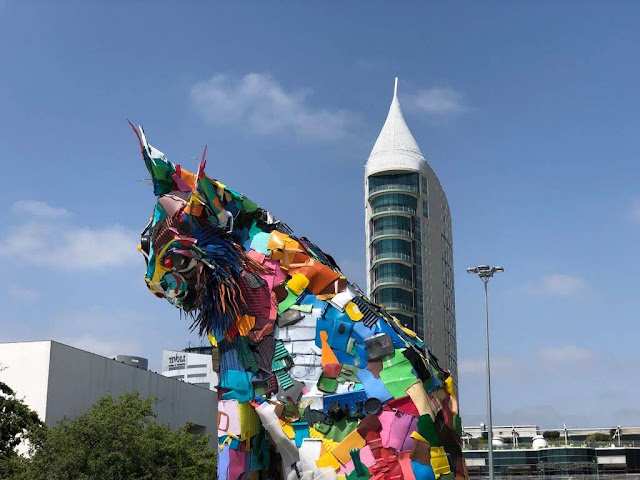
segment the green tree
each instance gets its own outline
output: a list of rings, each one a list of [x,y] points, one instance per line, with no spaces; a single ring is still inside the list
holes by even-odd
[[[21,400],[17,398],[15,393],[6,383],[0,382],[0,478],[10,478],[24,469],[25,459],[16,453],[16,447],[26,441],[35,444],[39,433],[44,427],[37,414],[33,411]]]
[[[543,438],[550,441],[557,440],[560,436],[560,432],[553,430],[555,431],[545,431],[543,434]]]
[[[612,437],[605,433],[600,432],[596,432],[587,436],[586,439],[587,442],[601,442],[610,441]]]
[[[188,425],[176,432],[154,420],[153,405],[157,400],[150,398],[140,398],[139,393],[127,393],[117,398],[106,396],[100,398],[88,412],[72,420],[64,419],[56,426],[49,430],[30,460],[25,478],[36,480],[86,480],[90,479],[113,480],[163,480],[167,479],[188,480],[215,478],[216,468],[215,449],[208,445],[210,437],[199,437],[188,433]]]

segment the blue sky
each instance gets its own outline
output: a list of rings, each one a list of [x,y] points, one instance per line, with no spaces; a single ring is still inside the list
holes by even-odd
[[[164,2],[31,2],[0,1],[0,157],[4,173],[0,241],[4,286],[0,292],[0,341],[53,339],[103,354],[128,353],[150,357],[152,368],[159,368],[162,350],[197,342],[176,310],[148,293],[143,283],[143,261],[134,248],[155,202],[137,146],[125,119],[144,124],[150,141],[176,162],[192,168],[207,142],[209,174],[240,190],[334,255],[352,279],[364,287],[363,166],[384,121],[391,100],[394,75],[400,76],[399,97],[409,126],[447,192],[453,218],[461,410],[466,424],[484,421],[483,292],[479,279],[466,276],[465,267],[485,263],[505,265],[506,273],[490,283],[495,423],[532,422],[542,426],[639,425],[638,344],[640,197],[638,155],[640,144],[640,5],[633,2],[461,2],[454,8],[438,3],[351,2],[347,4]]]

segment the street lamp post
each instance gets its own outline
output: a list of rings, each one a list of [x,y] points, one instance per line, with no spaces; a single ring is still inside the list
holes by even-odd
[[[480,266],[467,268],[467,273],[478,275],[484,284],[485,296],[485,327],[486,349],[486,366],[487,388],[487,404],[488,426],[488,450],[489,472],[489,479],[494,480],[493,453],[493,445],[492,418],[491,395],[490,357],[489,328],[488,293],[488,283],[495,273],[500,273],[504,272],[504,268],[500,266],[491,267],[487,265],[478,265]]]

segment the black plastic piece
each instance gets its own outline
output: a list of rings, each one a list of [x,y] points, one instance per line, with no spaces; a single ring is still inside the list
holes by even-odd
[[[365,413],[370,414],[376,415],[377,414],[382,410],[382,404],[381,402],[378,398],[372,397],[365,402],[364,409]]]
[[[422,357],[417,351],[412,348],[406,348],[402,353],[412,365],[417,375],[423,382],[431,379],[431,375],[429,370],[425,362]]]

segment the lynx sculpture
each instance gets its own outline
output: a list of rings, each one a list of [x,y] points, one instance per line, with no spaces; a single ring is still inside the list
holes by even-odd
[[[424,342],[346,279],[333,259],[305,237],[296,237],[289,228],[246,197],[205,174],[205,154],[195,175],[168,161],[164,154],[148,144],[143,131],[135,129],[158,201],[138,247],[147,260],[146,284],[155,295],[166,299],[193,320],[192,328],[207,336],[218,354],[214,366],[219,375],[218,412],[219,480],[298,479],[399,480],[464,479],[468,476],[460,446],[461,425],[452,379],[425,347]]]

